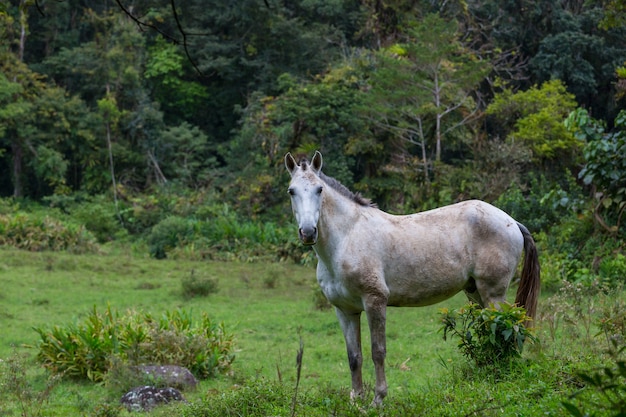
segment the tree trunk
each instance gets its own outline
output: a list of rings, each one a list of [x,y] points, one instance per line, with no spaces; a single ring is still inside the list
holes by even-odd
[[[22,163],[23,149],[18,140],[12,143],[13,165],[13,182],[14,188],[13,197],[17,198],[21,198],[23,196],[22,179]]]

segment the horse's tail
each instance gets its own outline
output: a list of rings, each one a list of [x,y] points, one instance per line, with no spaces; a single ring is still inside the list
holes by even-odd
[[[528,229],[523,225],[518,222],[518,227],[522,233],[524,240],[524,250],[525,254],[524,259],[519,286],[516,294],[516,298],[515,302],[526,309],[527,315],[533,318],[535,317],[538,298],[540,291],[540,266],[538,258],[538,254],[535,242]]]

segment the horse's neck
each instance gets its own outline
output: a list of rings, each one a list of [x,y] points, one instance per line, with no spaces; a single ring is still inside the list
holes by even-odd
[[[325,195],[321,209],[320,218],[318,222],[318,230],[319,236],[316,250],[320,256],[330,256],[341,243],[344,238],[348,236],[356,221],[359,215],[360,207],[333,190]]]

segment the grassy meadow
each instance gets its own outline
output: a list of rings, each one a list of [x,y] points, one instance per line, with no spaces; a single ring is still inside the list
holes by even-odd
[[[68,253],[30,252],[1,248],[0,257],[0,360],[18,359],[26,376],[27,385],[21,398],[8,390],[6,368],[0,398],[0,416],[122,416],[131,414],[117,406],[120,397],[104,384],[69,380],[57,381],[51,391],[45,391],[49,376],[35,360],[38,336],[33,328],[75,323],[95,308],[104,311],[107,307],[120,312],[130,309],[159,315],[168,310],[185,309],[199,317],[205,311],[214,322],[223,322],[227,331],[235,335],[236,358],[229,373],[202,381],[197,390],[184,393],[189,403],[162,407],[153,411],[151,415],[212,416],[271,415],[293,415],[502,416],[569,415],[561,403],[584,386],[575,371],[588,370],[611,361],[602,353],[609,347],[589,317],[623,298],[623,293],[585,297],[573,302],[546,294],[542,298],[536,332],[539,342],[526,348],[523,359],[505,370],[483,370],[472,367],[457,349],[455,340],[444,341],[440,332],[439,308],[456,309],[466,303],[462,294],[438,305],[424,308],[390,309],[388,313],[388,343],[387,372],[389,395],[383,408],[370,408],[373,366],[369,357],[369,333],[363,316],[364,377],[370,391],[364,403],[347,401],[350,379],[343,338],[333,310],[316,310],[314,300],[315,269],[287,263],[250,263],[152,259],[121,250],[109,249],[107,253],[74,255]],[[218,280],[218,291],[208,296],[184,299],[180,282],[191,274]],[[301,340],[304,348],[301,379],[296,391],[296,356]],[[597,394],[584,393],[592,400]]]

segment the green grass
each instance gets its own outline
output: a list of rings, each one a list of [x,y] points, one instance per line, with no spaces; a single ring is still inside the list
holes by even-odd
[[[158,314],[178,308],[190,309],[197,318],[204,311],[216,322],[224,322],[228,332],[234,333],[237,352],[231,373],[203,381],[195,392],[185,393],[192,405],[168,407],[155,411],[156,415],[214,416],[239,415],[290,415],[296,376],[295,361],[301,338],[304,346],[302,377],[298,390],[296,415],[422,415],[427,416],[456,415],[566,416],[560,402],[581,387],[573,371],[600,364],[598,341],[586,339],[584,333],[562,324],[553,337],[542,327],[537,333],[542,343],[528,348],[523,361],[508,372],[495,372],[473,369],[456,349],[456,341],[442,341],[438,309],[444,306],[454,310],[467,302],[461,294],[436,306],[406,309],[391,308],[388,313],[388,343],[387,372],[389,395],[384,409],[370,409],[368,403],[352,404],[347,401],[350,379],[343,338],[334,312],[314,310],[312,286],[315,280],[314,269],[288,264],[197,262],[182,260],[156,260],[134,255],[128,251],[115,251],[105,254],[34,253],[0,248],[0,359],[7,360],[16,354],[23,355],[27,378],[35,391],[44,390],[47,376],[34,360],[36,349],[22,347],[36,345],[38,336],[31,328],[76,323],[95,306],[102,311],[107,305],[118,311],[132,309]],[[52,391],[40,414],[31,411],[29,415],[61,416],[72,415],[106,415],[102,410],[103,404],[114,404],[118,399],[103,386],[85,382],[61,381]],[[183,298],[181,281],[193,273],[196,277],[217,279],[219,291],[206,297]],[[374,380],[367,325],[363,316],[364,377],[370,391]],[[0,416],[21,416],[20,402],[4,393],[0,406]]]

